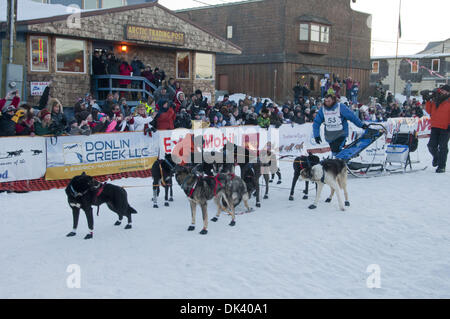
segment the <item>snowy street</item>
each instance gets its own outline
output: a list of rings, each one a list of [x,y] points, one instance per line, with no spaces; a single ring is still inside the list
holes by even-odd
[[[174,185],[174,201],[168,209],[159,196],[160,209],[152,209],[151,187],[127,188],[129,200],[139,213],[133,216],[133,230],[112,226],[117,218],[104,204],[95,220],[94,240],[82,240],[87,231],[85,215],[81,214],[77,237],[65,238],[72,227],[72,215],[63,189],[19,194],[0,193],[2,220],[0,234],[0,298],[450,298],[450,220],[449,173],[435,174],[426,145],[428,139],[421,139],[419,147],[421,166],[429,165],[426,171],[367,179],[348,178],[351,207],[344,212],[339,211],[335,197],[330,205],[324,202],[330,191],[325,187],[318,207],[314,212],[308,209],[316,193],[311,185],[309,200],[302,200],[303,181],[297,184],[294,202],[288,201],[292,175],[292,162],[281,162],[283,184],[270,186],[269,199],[262,201],[262,207],[249,214],[238,216],[236,227],[227,226],[231,218],[225,215],[216,223],[209,221],[209,234],[201,237],[201,212],[197,211],[197,229],[193,232],[186,231],[190,223],[189,203],[178,185]],[[81,288],[68,288],[68,265],[79,265],[81,273]],[[380,288],[368,288],[367,282],[372,273],[370,265],[379,267]],[[152,179],[127,179],[112,182],[124,186],[152,185]],[[217,211],[212,201],[209,206],[209,220]],[[256,202],[253,197],[250,202],[253,208]]]

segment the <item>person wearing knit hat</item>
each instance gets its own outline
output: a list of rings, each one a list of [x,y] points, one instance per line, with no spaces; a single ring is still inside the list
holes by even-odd
[[[53,134],[53,128],[51,127],[52,123],[51,114],[47,109],[42,109],[39,113],[39,114],[34,126],[36,135],[49,135]]]
[[[46,109],[44,109],[39,112],[39,117],[41,120],[41,121],[45,119],[49,114],[51,119],[51,113]]]

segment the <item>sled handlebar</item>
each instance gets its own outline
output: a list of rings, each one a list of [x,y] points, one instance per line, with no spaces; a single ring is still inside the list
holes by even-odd
[[[387,130],[384,125],[377,123],[369,123],[368,125],[369,129],[371,126],[376,126],[381,127],[384,132],[387,133]]]

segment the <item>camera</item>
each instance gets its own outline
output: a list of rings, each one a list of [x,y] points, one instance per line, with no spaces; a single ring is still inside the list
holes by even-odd
[[[419,93],[422,95],[424,101],[429,101],[435,98],[437,93],[437,89],[433,90],[424,90]]]

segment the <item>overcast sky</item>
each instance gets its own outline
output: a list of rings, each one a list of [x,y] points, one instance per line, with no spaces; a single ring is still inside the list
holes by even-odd
[[[413,54],[423,50],[428,42],[435,41],[439,41],[450,38],[450,20],[449,16],[450,8],[450,0],[402,0],[401,16],[402,28],[402,37],[399,42],[399,54]],[[395,55],[398,24],[399,0],[356,0],[356,3],[351,3],[353,9],[355,10],[372,14],[372,43],[371,56],[391,55]],[[237,2],[242,0],[159,0],[159,3],[172,10],[217,4]]]

